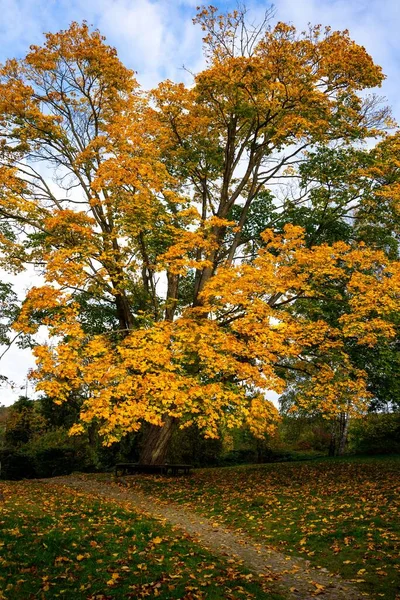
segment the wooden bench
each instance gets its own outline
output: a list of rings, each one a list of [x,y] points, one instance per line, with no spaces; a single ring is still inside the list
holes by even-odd
[[[189,474],[193,466],[188,464],[172,464],[166,463],[158,465],[150,465],[135,463],[117,463],[115,466],[115,477],[122,476],[127,474],[144,473],[156,473],[164,475],[170,474],[174,476],[180,473],[185,475]]]

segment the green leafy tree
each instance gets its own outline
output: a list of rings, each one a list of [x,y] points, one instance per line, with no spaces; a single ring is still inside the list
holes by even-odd
[[[40,435],[46,430],[47,424],[46,420],[40,411],[40,407],[38,402],[29,399],[24,396],[20,396],[16,402],[11,406],[7,412],[6,428],[4,438],[5,444],[11,448],[19,448],[27,443],[36,436]]]

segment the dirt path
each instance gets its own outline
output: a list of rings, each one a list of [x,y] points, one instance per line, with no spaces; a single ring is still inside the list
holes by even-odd
[[[289,557],[256,542],[243,533],[234,531],[212,523],[212,521],[174,503],[164,504],[131,488],[125,489],[113,482],[101,482],[78,475],[42,480],[41,482],[75,489],[129,505],[134,511],[139,511],[159,520],[166,521],[187,533],[198,543],[211,551],[226,557],[239,559],[246,568],[257,574],[267,574],[274,580],[276,589],[286,595],[288,599],[309,600],[319,597],[325,600],[359,600],[368,598],[368,595],[357,590],[353,585],[330,573],[325,569],[315,569],[305,559]]]

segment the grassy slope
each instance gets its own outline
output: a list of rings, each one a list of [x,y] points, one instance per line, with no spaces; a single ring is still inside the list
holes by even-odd
[[[374,597],[389,600],[399,598],[400,570],[399,554],[400,548],[400,521],[399,517],[400,499],[400,457],[323,460],[307,462],[199,470],[191,478],[156,478],[149,476],[135,477],[135,484],[157,496],[186,504],[218,521],[227,523],[286,553],[291,553],[305,557],[312,562],[355,582]]]
[[[231,561],[225,563],[197,546],[181,534],[142,515],[137,515],[115,503],[101,501],[76,493],[64,491],[50,485],[42,485],[32,482],[0,482],[0,489],[6,497],[6,503],[0,506],[0,599],[17,600],[62,598],[69,600],[89,599],[94,600],[137,598],[183,599],[188,600],[205,599],[249,599],[283,600],[282,596],[268,591],[269,581],[253,576]]]

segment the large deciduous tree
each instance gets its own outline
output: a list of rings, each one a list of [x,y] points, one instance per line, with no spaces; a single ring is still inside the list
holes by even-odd
[[[246,423],[257,436],[271,430],[279,414],[265,398],[265,389],[281,392],[296,379],[297,404],[333,417],[342,412],[362,413],[369,399],[365,370],[353,362],[347,343],[369,346],[395,335],[392,319],[399,288],[398,269],[382,243],[363,244],[362,226],[371,228],[377,210],[394,215],[393,198],[398,197],[397,170],[387,139],[376,157],[356,145],[366,138],[380,136],[389,116],[374,97],[361,99],[360,91],[380,85],[384,75],[364,49],[352,41],[347,33],[314,27],[301,34],[287,24],[247,26],[244,11],[221,16],[213,7],[201,11],[195,20],[205,31],[204,46],[207,64],[189,86],[167,80],[146,94],[99,33],[74,22],[67,31],[47,35],[43,46],[34,46],[23,60],[9,60],[0,70],[0,215],[13,235],[0,235],[5,256],[14,270],[32,262],[41,268],[46,284],[29,291],[16,327],[33,334],[41,323],[47,326],[54,342],[36,347],[38,387],[62,403],[76,390],[84,399],[77,431],[95,421],[108,444],[147,422],[150,426],[141,461],[153,463],[163,461],[174,422],[183,427],[195,424],[209,436],[217,436],[221,426],[234,427]],[[339,168],[323,175],[331,153]]]

